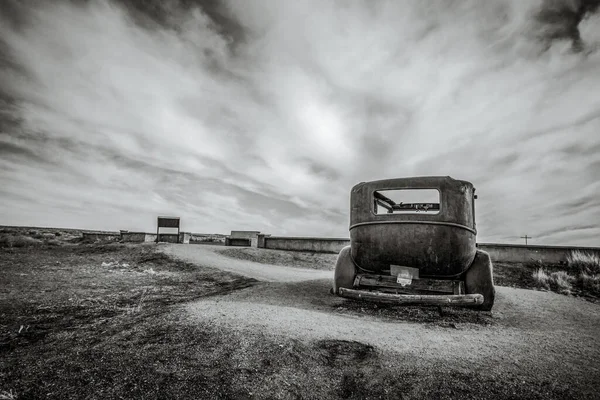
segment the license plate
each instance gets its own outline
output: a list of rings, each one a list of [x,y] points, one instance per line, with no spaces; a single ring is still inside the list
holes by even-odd
[[[419,279],[419,270],[416,268],[392,265],[390,267],[391,274],[397,276],[397,283],[402,286],[406,286],[411,284],[413,279]]]

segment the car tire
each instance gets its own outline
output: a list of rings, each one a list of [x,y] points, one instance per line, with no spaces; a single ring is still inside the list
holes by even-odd
[[[474,260],[465,275],[465,290],[467,294],[482,294],[484,297],[484,302],[480,305],[469,307],[471,308],[483,311],[490,311],[494,305],[495,295],[495,290],[493,280],[493,266],[490,257],[488,253],[480,250],[477,250]]]
[[[333,293],[338,294],[340,288],[347,288],[351,289],[353,286],[356,273],[356,268],[351,256],[351,247],[346,245],[340,252],[337,259],[334,275],[333,288]]]

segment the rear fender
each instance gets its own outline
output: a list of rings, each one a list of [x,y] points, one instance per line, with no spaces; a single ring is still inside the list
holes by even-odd
[[[339,294],[339,288],[353,289],[354,280],[356,275],[356,268],[351,256],[351,247],[346,245],[340,252],[337,259],[334,275],[333,288],[334,294]]]

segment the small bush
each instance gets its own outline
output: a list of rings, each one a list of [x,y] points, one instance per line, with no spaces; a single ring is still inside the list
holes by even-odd
[[[31,237],[20,235],[2,235],[0,238],[0,247],[27,247],[31,246],[40,245],[42,241]]]
[[[583,272],[578,278],[577,282],[580,287],[585,291],[591,294],[596,296],[600,296],[600,275],[590,275]]]
[[[533,272],[533,278],[538,287],[549,289],[558,293],[565,294],[571,294],[573,287],[573,283],[577,282],[577,278],[564,271],[559,271],[548,274],[542,267]]]
[[[534,271],[532,275],[535,283],[536,283],[538,287],[542,287],[548,289],[550,288],[548,283],[549,281],[549,277],[548,275],[543,268],[538,268],[538,269]]]
[[[577,250],[571,252],[567,257],[567,263],[570,269],[578,274],[596,275],[600,274],[600,254],[591,253]]]
[[[38,245],[42,243],[41,241],[35,238],[24,236],[15,236],[12,245],[12,247],[26,247]]]
[[[576,277],[570,275],[564,271],[557,271],[559,272],[554,272],[550,274],[550,285],[551,289],[559,293],[566,294],[571,294],[572,288],[573,288],[572,284],[576,281]]]

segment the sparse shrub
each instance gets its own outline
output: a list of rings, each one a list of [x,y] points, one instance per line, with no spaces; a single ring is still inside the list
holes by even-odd
[[[38,245],[42,243],[40,240],[32,237],[22,236],[15,236],[12,245],[12,247],[26,247]]]
[[[58,240],[53,238],[54,239],[48,239],[44,241],[44,244],[48,246],[58,246],[62,245],[62,242]]]
[[[600,275],[590,275],[583,272],[578,278],[577,284],[585,291],[589,292],[591,294],[596,296],[600,296]]]
[[[573,284],[577,281],[576,277],[571,275],[565,271],[559,271],[548,274],[543,268],[539,268],[533,272],[533,278],[538,287],[549,289],[556,292],[564,294],[571,294],[573,288]]]
[[[58,231],[53,234],[57,237],[58,237],[62,236],[61,232],[58,232]]]
[[[0,237],[0,247],[11,247],[10,235],[4,234],[3,233]]]
[[[550,281],[549,281],[551,289],[559,293],[566,294],[571,294],[572,288],[572,283],[576,282],[576,277],[570,275],[564,271],[558,271],[550,274]]]
[[[567,257],[567,263],[570,269],[578,274],[599,275],[600,273],[600,255],[595,253],[586,252],[578,250],[574,250]]]
[[[32,237],[20,235],[2,235],[0,238],[0,247],[27,247],[37,245],[39,245],[43,242],[38,239]]]
[[[548,285],[549,277],[548,275],[543,268],[538,268],[538,269],[534,271],[532,275],[535,283],[536,283],[538,287],[542,287],[548,289],[549,289],[549,283]]]

